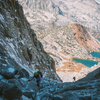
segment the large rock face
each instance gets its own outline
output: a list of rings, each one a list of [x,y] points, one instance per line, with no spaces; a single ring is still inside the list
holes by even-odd
[[[62,26],[67,24],[78,23],[84,25],[86,27],[100,31],[100,3],[98,3],[94,0],[19,0],[19,1],[23,7],[24,8],[24,12],[27,18],[30,23],[32,28],[36,27],[35,30],[38,29],[46,29],[54,27]],[[35,25],[34,23],[35,21]]]
[[[6,67],[9,64],[13,65],[17,69],[23,68],[30,72],[30,76],[36,70],[41,70],[44,75],[44,77],[55,79],[58,79],[59,81],[59,77],[56,74],[55,65],[54,61],[44,50],[42,45],[40,41],[38,41],[36,35],[32,29],[31,30],[30,26],[25,17],[23,14],[23,11],[21,5],[18,4],[18,1],[14,0],[10,1],[11,0],[2,0],[4,1],[0,1],[0,65],[1,67],[5,67],[5,69],[7,69],[6,74],[7,72],[8,77],[13,77],[13,73],[11,74],[10,72],[10,75],[8,69]],[[9,69],[13,71],[14,70],[16,69],[11,68]],[[3,75],[4,72],[2,71],[0,71],[1,74]],[[50,76],[51,73],[53,74]],[[50,69],[51,71],[50,73]],[[15,74],[15,71],[14,72]]]

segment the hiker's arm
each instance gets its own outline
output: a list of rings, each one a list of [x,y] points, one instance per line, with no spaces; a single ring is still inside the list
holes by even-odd
[[[29,81],[33,80],[34,76],[29,80],[27,81]]]

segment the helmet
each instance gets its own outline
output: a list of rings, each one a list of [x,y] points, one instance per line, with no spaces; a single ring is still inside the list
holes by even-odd
[[[39,74],[36,72],[34,72],[34,76],[37,76]]]

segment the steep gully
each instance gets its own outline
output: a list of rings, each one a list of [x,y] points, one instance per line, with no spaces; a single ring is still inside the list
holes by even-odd
[[[80,72],[80,71],[83,67],[87,68],[87,67],[81,64],[73,62],[70,58],[77,57],[82,59],[86,59],[96,61],[100,61],[99,59],[91,57],[89,53],[93,51],[99,51],[98,48],[98,41],[90,35],[91,32],[94,33],[94,31],[88,32],[85,29],[87,26],[91,31],[91,28],[97,30],[99,30],[99,21],[99,4],[96,3],[95,0],[89,0],[91,1],[83,0],[85,1],[81,0],[66,0],[68,1],[62,0],[63,1],[57,0],[41,0],[30,0],[32,1],[26,0],[19,0],[19,2],[23,7],[24,13],[27,19],[30,23],[32,28],[35,30],[40,30],[37,32],[35,32],[39,40],[41,41],[46,52],[48,52],[51,57],[53,57],[54,60],[56,65],[56,69],[60,77],[61,74],[63,78],[62,72],[63,73],[76,72]],[[78,24],[68,25],[72,27],[72,29],[69,29],[68,26],[63,26],[63,24],[66,25],[69,23],[80,23],[84,25],[86,27],[84,28],[82,25]],[[46,31],[47,27],[49,27],[49,31]],[[93,34],[97,36],[99,36],[99,32],[98,35],[97,34]],[[56,27],[58,28],[53,29],[53,27]],[[44,27],[45,30],[41,31]],[[81,5],[82,6],[77,6],[77,5]],[[61,27],[57,27],[58,26],[62,26]],[[94,22],[91,21],[95,20],[94,21]],[[96,28],[97,26],[98,28],[98,29]],[[97,24],[96,22],[97,20]],[[48,24],[49,22],[49,26]]]

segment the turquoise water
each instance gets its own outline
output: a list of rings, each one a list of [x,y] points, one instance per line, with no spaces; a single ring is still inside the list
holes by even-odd
[[[85,66],[90,67],[94,66],[96,64],[97,66],[98,62],[90,60],[79,59],[77,58],[73,58],[73,62],[74,61],[84,64]],[[100,53],[98,52],[91,52],[93,53],[89,53],[94,57],[100,58]],[[99,40],[100,42],[100,38],[96,38]],[[100,51],[100,48],[99,49]]]
[[[73,61],[75,61],[83,64],[88,67],[91,67],[95,65],[96,64],[98,64],[98,62],[90,60],[86,60],[74,58],[73,57]]]
[[[100,58],[100,53],[98,52],[91,52],[93,53],[89,53],[94,57]]]
[[[100,38],[96,38],[99,40],[100,42]]]

